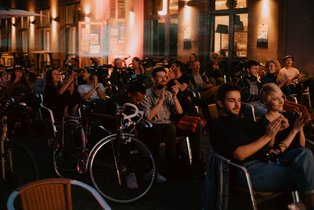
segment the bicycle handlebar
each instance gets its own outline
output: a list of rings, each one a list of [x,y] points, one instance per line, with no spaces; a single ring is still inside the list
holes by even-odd
[[[131,103],[126,103],[122,106],[122,110],[123,112],[126,108],[127,107],[131,107],[134,112],[135,113],[131,114],[128,115],[122,112],[121,114],[122,114],[124,120],[132,120],[130,119],[137,116],[141,119],[143,116],[143,111],[139,111],[138,107],[135,105]]]

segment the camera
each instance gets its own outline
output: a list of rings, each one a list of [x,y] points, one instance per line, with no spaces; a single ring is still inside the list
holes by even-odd
[[[278,164],[280,163],[279,158],[279,156],[280,152],[276,150],[274,150],[271,152],[268,151],[265,155],[266,162],[268,162],[270,164]]]

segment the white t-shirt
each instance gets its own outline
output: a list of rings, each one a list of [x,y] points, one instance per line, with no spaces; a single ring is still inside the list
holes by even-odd
[[[79,85],[78,87],[78,91],[82,96],[82,94],[84,95],[92,90],[94,86],[92,85],[94,84],[82,84],[84,85]],[[100,98],[97,93],[97,91],[95,91],[89,99],[93,100],[97,99],[101,99]],[[99,83],[99,88],[103,91],[105,91],[104,87],[102,83]]]
[[[281,68],[278,74],[278,81],[282,81],[284,78],[288,78],[291,81],[300,73],[298,69],[293,67],[289,68],[284,68],[286,67],[282,68]]]

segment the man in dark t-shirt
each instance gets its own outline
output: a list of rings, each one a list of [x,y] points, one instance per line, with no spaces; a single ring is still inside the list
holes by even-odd
[[[183,109],[184,113],[190,114],[191,115],[195,115],[195,111],[193,105],[193,104],[190,99],[188,91],[188,85],[190,81],[190,77],[184,73],[182,72],[183,64],[183,63],[179,61],[176,61],[172,63],[171,68],[174,73],[175,77],[174,79],[170,80],[167,84],[167,90],[171,91],[172,86],[176,85],[179,87],[179,91],[177,95],[177,97]]]

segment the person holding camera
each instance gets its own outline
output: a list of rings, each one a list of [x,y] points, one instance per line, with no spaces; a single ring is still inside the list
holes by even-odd
[[[78,91],[81,96],[81,99],[86,100],[98,100],[98,99],[102,100],[106,100],[106,96],[105,91],[103,84],[98,82],[98,78],[93,68],[87,68],[83,70],[82,78],[86,83],[87,84],[79,85],[78,87]]]
[[[59,70],[57,69],[52,69],[48,70],[45,76],[45,87],[43,95],[43,102],[44,106],[45,106],[52,110],[54,117],[56,121],[61,121],[63,117],[63,116],[68,114],[68,105],[73,103],[72,102],[72,95],[73,95],[75,91],[74,84],[77,74],[74,70],[69,76],[68,80],[63,83],[61,81],[61,74]]]

